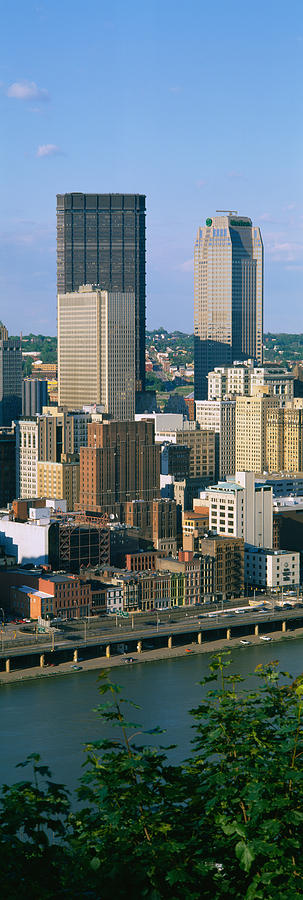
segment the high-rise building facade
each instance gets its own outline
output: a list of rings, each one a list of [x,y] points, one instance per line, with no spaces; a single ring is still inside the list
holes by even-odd
[[[202,496],[209,504],[209,529],[219,534],[232,535],[243,538],[245,542],[255,546],[272,548],[273,542],[273,508],[272,489],[269,484],[258,482],[252,472],[236,472],[234,476],[229,476],[225,482],[221,482],[206,489]]]
[[[238,396],[236,399],[236,449],[235,453],[236,461],[236,472],[247,471],[257,473],[263,473],[267,468],[267,415],[270,410],[274,410],[280,406],[280,402],[278,398],[272,397],[263,392],[260,386],[259,389],[255,388],[256,393],[250,397]],[[262,389],[266,392],[266,386]]]
[[[52,498],[54,497],[66,500],[68,511],[73,511],[79,500],[79,473],[80,471],[78,455],[69,453],[61,455],[61,462],[41,461],[38,460],[37,467],[37,493],[38,497]]]
[[[16,496],[22,498],[30,498],[40,496],[41,483],[38,486],[38,463],[48,463],[53,465],[53,469],[49,468],[50,472],[60,472],[60,466],[64,456],[79,453],[80,446],[79,440],[81,436],[81,445],[87,442],[87,422],[92,419],[89,415],[79,411],[69,412],[56,408],[49,408],[48,412],[41,415],[20,418],[16,424]],[[79,418],[84,428],[79,429]],[[42,496],[52,496],[49,492]],[[49,471],[46,467],[45,472]]]
[[[303,398],[296,398],[291,401],[285,403],[285,407],[267,412],[267,420],[266,424],[267,434],[267,454],[266,467],[268,472],[298,472],[302,471],[303,465]]]
[[[215,432],[216,437],[215,448],[215,466],[216,476],[222,478],[235,473],[235,415],[236,401],[229,399],[227,400],[205,400],[196,402],[196,419],[202,429],[207,429]]]
[[[137,194],[94,194],[70,193],[57,195],[57,289],[59,294],[77,291],[81,285],[88,284],[98,285],[101,289],[114,292],[135,294],[135,343],[136,390],[145,390],[145,317],[146,295],[145,270],[145,195]]]
[[[20,498],[29,498],[37,496],[37,467],[39,456],[39,417],[38,416],[21,419],[16,424],[16,496]]]
[[[269,365],[261,367],[256,367],[251,359],[244,363],[234,363],[232,367],[225,366],[219,367],[215,367],[214,371],[209,373],[207,377],[208,381],[208,399],[222,399],[226,396],[235,395],[241,395],[248,396],[252,394],[254,388],[260,386],[266,386],[267,391],[270,395],[279,397],[282,405],[294,398],[294,376],[283,367],[276,365]]]
[[[133,420],[135,413],[135,297],[133,293],[126,293],[102,291],[90,285],[85,285],[75,292],[58,294],[58,376],[59,404],[70,409],[89,404],[101,405],[106,413],[116,420]]]
[[[225,214],[218,214],[213,218],[207,218],[205,226],[198,229],[195,248],[194,321],[195,345],[195,399],[207,399],[207,374],[217,366],[230,366],[235,359],[240,360],[250,358],[261,364],[263,348],[263,247],[260,229],[254,226],[250,218],[240,217],[235,213],[229,212]]]
[[[0,506],[4,507],[14,499],[16,491],[16,443],[15,426],[8,428],[0,428]]]
[[[176,432],[176,445],[185,445],[190,449],[189,468],[189,478],[195,478],[207,476],[214,478],[215,474],[215,446],[216,442],[215,435],[215,430],[202,429],[198,425],[195,430],[190,430],[186,429]]]
[[[133,500],[151,500],[160,496],[160,446],[154,443],[154,422],[124,422],[115,422],[93,423],[88,426],[88,446],[80,449],[80,505],[82,509],[101,512],[110,512],[118,504]]]
[[[20,338],[9,337],[6,326],[0,325],[0,426],[11,426],[13,420],[17,420],[21,414],[22,404],[22,359],[21,342]]]

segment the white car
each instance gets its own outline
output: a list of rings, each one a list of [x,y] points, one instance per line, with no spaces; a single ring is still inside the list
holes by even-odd
[[[260,640],[262,640],[268,642],[272,641],[272,638],[268,636],[260,636]]]

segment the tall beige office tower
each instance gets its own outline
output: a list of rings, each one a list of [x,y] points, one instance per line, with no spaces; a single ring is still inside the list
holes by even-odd
[[[236,469],[235,460],[235,400],[228,399],[226,400],[208,400],[196,402],[196,418],[201,428],[211,430],[215,432],[216,462],[216,477],[221,478],[234,474]]]
[[[113,419],[121,421],[134,419],[135,409],[135,298],[133,293],[110,292],[91,285],[83,285],[77,291],[58,295],[58,382],[59,404],[70,409],[79,408],[88,404],[99,404]]]
[[[297,398],[286,403],[285,407],[278,410],[267,412],[267,463],[266,467],[269,472],[298,472],[302,471],[303,463],[303,398]]]
[[[234,212],[218,212],[214,218],[207,218],[205,226],[198,229],[194,254],[194,324],[195,346],[195,400],[207,399],[207,374],[217,366],[230,366],[234,360],[253,359],[262,364],[263,330],[263,247],[260,229],[254,226],[250,218],[240,217]]]
[[[281,472],[284,468],[284,408],[281,407],[276,409],[270,409],[267,411],[266,432],[266,470],[270,473],[277,472],[275,473]]]
[[[271,396],[266,395],[266,386],[259,386],[251,397],[237,396],[236,401],[236,471],[247,471],[257,473],[263,473],[267,468],[267,415],[269,411],[280,407],[280,400]]]

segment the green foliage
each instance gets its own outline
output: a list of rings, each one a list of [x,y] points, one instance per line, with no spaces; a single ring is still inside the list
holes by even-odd
[[[109,900],[129,897],[150,900],[216,900],[220,898],[254,900],[297,900],[303,893],[303,804],[302,781],[303,738],[302,727],[303,677],[292,683],[287,673],[279,674],[275,663],[257,669],[261,685],[256,689],[244,689],[241,677],[229,674],[230,654],[213,657],[209,674],[203,683],[209,684],[208,695],[192,713],[194,720],[193,749],[190,758],[181,765],[171,765],[167,748],[147,746],[148,735],[159,729],[143,732],[137,722],[137,707],[122,696],[119,686],[111,684],[104,673],[100,680],[100,691],[103,701],[97,711],[101,721],[113,726],[111,738],[90,743],[86,749],[86,762],[78,793],[80,804],[72,812],[65,788],[51,783],[49,771],[35,754],[30,759],[34,780],[3,788],[0,807],[0,875],[3,896],[11,898],[90,898],[94,900]]]

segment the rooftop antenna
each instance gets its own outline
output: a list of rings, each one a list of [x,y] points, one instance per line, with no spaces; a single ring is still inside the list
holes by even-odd
[[[238,215],[238,211],[230,210],[216,210],[216,213],[222,213],[230,215]]]

